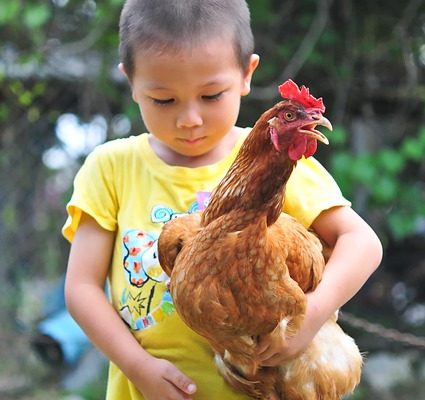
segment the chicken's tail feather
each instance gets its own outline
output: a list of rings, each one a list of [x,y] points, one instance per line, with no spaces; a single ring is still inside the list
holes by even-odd
[[[246,394],[256,400],[279,400],[280,396],[275,392],[275,388],[277,369],[275,374],[269,369],[268,373],[262,374],[260,370],[250,379],[242,374],[242,372],[235,366],[225,361],[220,354],[216,353],[215,356],[215,363],[220,373],[232,387]]]
[[[261,393],[258,388],[259,381],[253,381],[249,380],[242,376],[240,372],[236,368],[229,364],[225,362],[221,356],[216,353],[215,358],[215,362],[218,369],[220,373],[232,387],[243,392],[247,394],[255,399],[261,399]]]

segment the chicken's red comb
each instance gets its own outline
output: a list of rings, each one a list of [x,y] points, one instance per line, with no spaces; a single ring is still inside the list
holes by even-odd
[[[324,113],[325,109],[322,98],[317,99],[309,93],[309,89],[303,85],[300,89],[296,83],[290,79],[279,86],[279,92],[283,98],[295,101],[299,103],[306,108],[313,108],[318,109]]]

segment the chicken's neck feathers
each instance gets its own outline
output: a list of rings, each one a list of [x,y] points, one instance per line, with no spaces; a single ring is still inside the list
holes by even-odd
[[[280,215],[284,198],[285,186],[291,174],[296,162],[290,160],[285,149],[280,152],[276,150],[271,141],[267,116],[263,117],[256,124],[244,142],[237,156],[226,175],[213,192],[208,206],[202,215],[202,225],[207,225],[213,220],[223,215],[235,210],[257,211],[267,217],[267,225],[269,226],[275,222]]]

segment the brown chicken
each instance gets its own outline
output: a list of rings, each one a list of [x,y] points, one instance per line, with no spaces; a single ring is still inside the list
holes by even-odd
[[[255,399],[316,400],[335,400],[352,391],[360,379],[362,357],[352,338],[344,333],[333,318],[323,326],[305,352],[296,358],[277,367],[260,367],[256,360],[258,338],[273,332],[290,337],[296,333],[303,321],[306,304],[306,292],[314,290],[321,278],[325,263],[320,240],[289,215],[282,213],[286,183],[298,159],[314,155],[318,140],[327,143],[326,137],[316,129],[317,124],[332,130],[330,122],[322,116],[324,109],[322,100],[314,98],[304,86],[300,89],[290,79],[279,87],[283,100],[264,113],[256,123],[226,175],[213,192],[207,208],[201,213],[188,215],[171,221],[165,225],[158,241],[159,261],[171,278],[170,289],[178,313],[188,326],[208,340],[216,354],[215,361],[220,372],[230,384]]]

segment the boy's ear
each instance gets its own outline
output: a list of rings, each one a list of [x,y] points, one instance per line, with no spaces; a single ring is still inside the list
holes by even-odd
[[[125,78],[129,81],[128,75],[127,74],[125,70],[124,64],[122,62],[118,64],[118,68],[120,72],[124,75]]]
[[[244,73],[242,88],[241,93],[242,96],[245,96],[249,94],[251,89],[251,84],[252,76],[259,63],[260,59],[259,55],[257,54],[252,54],[249,61],[248,65]]]
[[[132,97],[135,102],[137,102],[134,91],[132,82],[127,73],[123,64],[124,63],[119,63],[118,66],[119,71],[122,73],[127,80],[130,86],[132,93]]]

